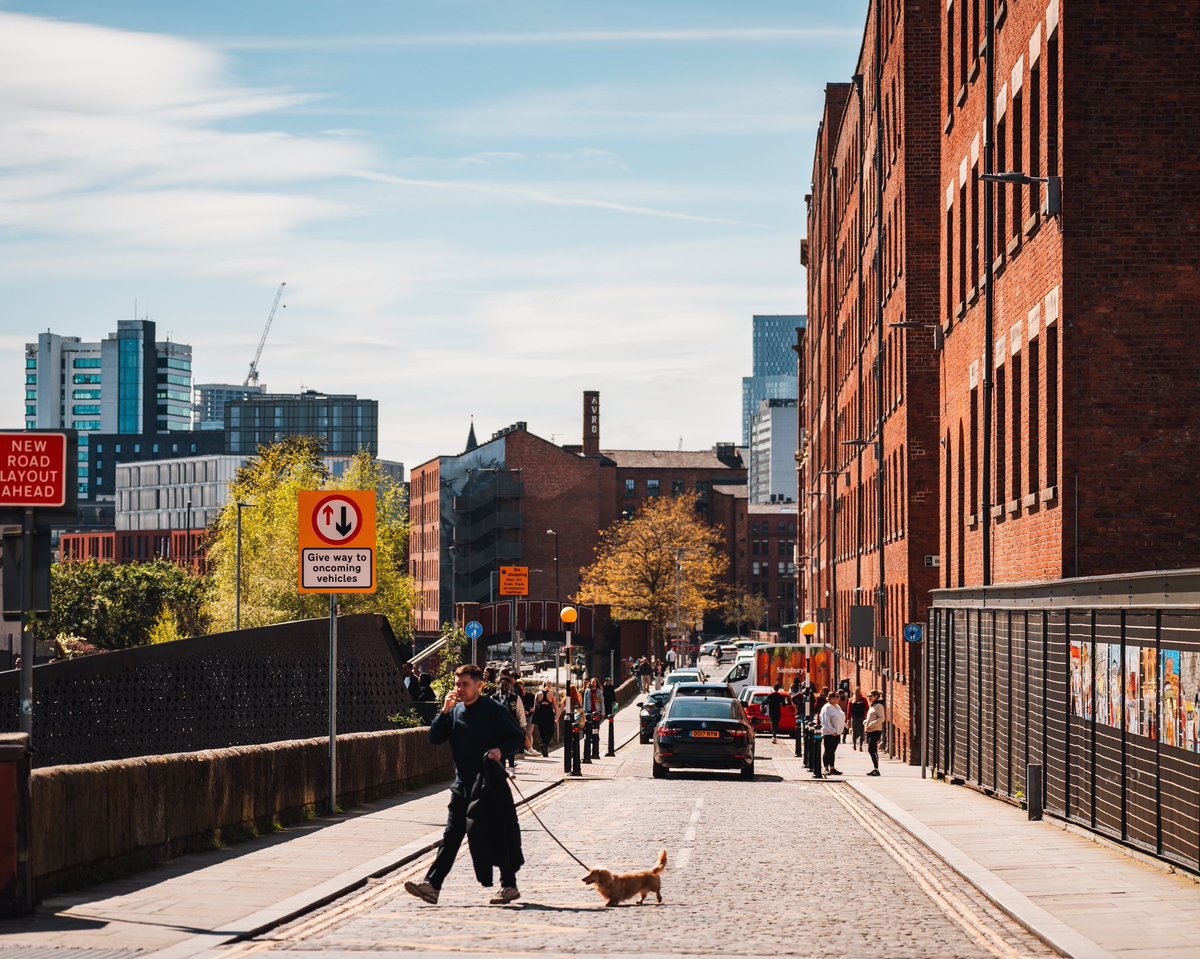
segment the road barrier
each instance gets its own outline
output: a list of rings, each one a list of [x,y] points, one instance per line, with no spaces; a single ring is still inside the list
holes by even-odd
[[[39,898],[56,891],[119,876],[186,852],[210,848],[232,838],[245,838],[311,817],[328,802],[327,738],[309,739],[38,769],[32,775],[33,836],[32,853],[35,887]],[[449,748],[430,744],[426,728],[345,734],[338,737],[340,803],[348,805],[449,779],[454,773]]]

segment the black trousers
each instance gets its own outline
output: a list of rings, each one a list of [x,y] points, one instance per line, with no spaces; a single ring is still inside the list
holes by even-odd
[[[769,713],[769,718],[771,725],[773,739],[779,734],[779,728],[781,724],[781,714]]]
[[[878,748],[883,734],[881,729],[880,731],[870,732],[866,734],[867,742],[867,750],[875,769],[879,769],[879,761]]]
[[[447,823],[437,857],[426,875],[426,880],[436,889],[440,889],[452,868],[466,832],[466,816],[468,801],[466,796],[452,790],[450,796]],[[502,871],[500,877],[501,886],[517,886],[515,873],[506,874]]]
[[[826,769],[830,769],[835,768],[835,756],[837,747],[839,743],[839,737],[835,735],[826,735],[822,737],[823,751],[823,764]]]

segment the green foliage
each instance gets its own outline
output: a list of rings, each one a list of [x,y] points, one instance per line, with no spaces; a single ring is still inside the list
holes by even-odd
[[[463,628],[446,623],[441,627],[441,636],[450,640],[440,652],[436,674],[431,685],[435,692],[438,702],[442,702],[453,687],[455,670],[465,662],[468,639]]]
[[[78,637],[106,651],[147,645],[164,609],[172,613],[176,635],[198,635],[204,633],[206,624],[203,608],[205,589],[203,580],[181,566],[162,560],[141,564],[117,564],[92,560],[80,563],[55,564],[51,570],[52,612],[46,621],[38,626],[39,638]]]
[[[736,626],[739,635],[744,635],[746,624],[757,625],[765,621],[769,611],[769,604],[766,597],[737,590],[733,590],[724,604],[724,610],[728,622]]]
[[[209,555],[212,571],[212,587],[206,608],[217,631],[235,628],[237,565],[237,502],[253,504],[242,509],[242,627],[248,628],[327,615],[328,599],[323,595],[298,593],[298,498],[301,490],[375,490],[377,499],[377,594],[339,596],[341,612],[385,614],[401,642],[411,637],[415,591],[405,566],[408,528],[407,506],[403,488],[384,471],[380,462],[364,452],[357,453],[342,479],[333,482],[323,464],[321,448],[313,439],[303,437],[260,448],[259,454],[240,469],[230,487],[230,500],[219,518]]]
[[[98,653],[103,651],[83,638],[75,636],[71,636],[64,633],[56,637],[53,642],[56,660],[65,660]]]
[[[151,645],[169,643],[184,638],[180,631],[177,617],[172,609],[164,606],[155,622],[150,634],[149,641]]]
[[[415,709],[411,707],[407,710],[387,717],[389,722],[396,726],[403,728],[414,728],[426,725]]]

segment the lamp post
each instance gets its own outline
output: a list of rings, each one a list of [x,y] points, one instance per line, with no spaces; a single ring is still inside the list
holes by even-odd
[[[554,559],[555,567],[556,603],[561,602],[560,581],[559,573],[560,569],[559,556],[559,534],[553,529],[547,529],[547,535],[553,536],[555,541]]]
[[[576,776],[581,775],[578,745],[575,739],[574,728],[575,717],[571,686],[572,673],[571,651],[572,653],[571,638],[572,627],[578,619],[578,611],[572,606],[565,606],[560,611],[560,619],[564,627],[566,640],[564,651],[566,670],[564,713],[564,773]]]
[[[236,505],[236,525],[237,529],[236,540],[236,587],[235,610],[235,629],[240,630],[242,587],[242,510],[248,508],[252,508],[258,504],[238,501]]]

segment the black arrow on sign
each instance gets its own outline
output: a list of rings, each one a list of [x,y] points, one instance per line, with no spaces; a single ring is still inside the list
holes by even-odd
[[[353,528],[354,523],[348,522],[347,515],[347,507],[343,505],[341,508],[340,518],[340,522],[335,526],[335,530],[343,537],[347,536]]]

